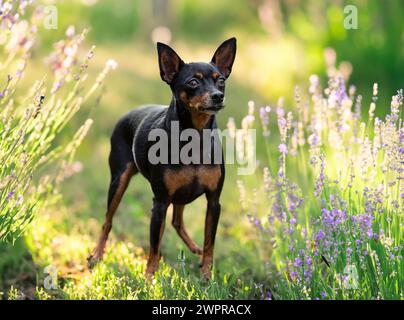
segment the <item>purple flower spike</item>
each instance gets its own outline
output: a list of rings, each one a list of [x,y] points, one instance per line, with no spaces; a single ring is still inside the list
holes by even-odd
[[[296,267],[302,266],[302,264],[303,264],[301,259],[298,257],[297,257],[293,263],[293,266]]]
[[[323,230],[321,229],[320,229],[317,234],[315,238],[316,242],[317,242],[324,238],[325,234]]]
[[[279,117],[283,117],[285,114],[285,112],[283,108],[279,108],[279,106],[276,110],[276,112]]]
[[[279,152],[283,154],[287,154],[288,153],[287,146],[283,143],[282,142],[279,146]]]

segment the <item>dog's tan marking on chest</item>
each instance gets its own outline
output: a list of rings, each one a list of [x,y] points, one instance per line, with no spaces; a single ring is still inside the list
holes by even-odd
[[[164,182],[170,196],[174,195],[176,191],[182,187],[183,187],[190,184],[193,180],[195,176],[195,170],[191,167],[186,167],[179,170],[172,170],[168,169],[164,174]]]
[[[221,170],[219,165],[217,165],[212,167],[210,166],[204,166],[198,167],[197,174],[198,180],[200,184],[201,184],[211,191],[214,191],[217,187],[219,181],[221,177]]]
[[[185,167],[179,170],[174,170],[168,169],[164,174],[164,182],[170,196],[174,195],[176,191],[183,187],[190,185],[194,181],[195,177],[199,183],[210,191],[214,191],[217,187],[219,181],[221,177],[221,170],[219,165],[211,167],[205,166],[196,167],[196,169],[192,167]]]
[[[199,130],[203,129],[206,125],[210,118],[210,115],[208,114],[202,113],[196,110],[192,109],[191,110],[192,122],[194,127],[198,130]]]

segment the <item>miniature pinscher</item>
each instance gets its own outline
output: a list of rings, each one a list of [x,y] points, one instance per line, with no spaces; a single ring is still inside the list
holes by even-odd
[[[187,129],[196,130],[203,141],[202,129],[217,129],[215,116],[224,106],[225,82],[231,72],[236,53],[236,38],[231,38],[222,43],[215,52],[210,63],[185,63],[172,48],[162,43],[157,43],[158,58],[161,78],[171,87],[172,99],[169,106],[151,105],[141,106],[129,112],[119,120],[111,136],[111,149],[109,157],[111,180],[109,188],[106,218],[97,246],[87,260],[90,268],[101,259],[112,224],[113,217],[132,176],[139,172],[149,181],[154,194],[150,228],[150,250],[147,263],[146,276],[150,279],[158,268],[160,256],[160,246],[165,225],[166,212],[169,205],[173,204],[173,215],[172,224],[189,249],[195,254],[202,255],[200,270],[202,277],[210,278],[216,232],[221,209],[219,201],[225,175],[224,163],[201,162],[202,154],[198,156],[199,160],[189,163],[176,159],[170,153],[168,163],[152,163],[149,158],[149,152],[155,141],[150,141],[149,133],[156,129],[165,131],[169,137],[168,144],[178,143],[180,149],[187,142],[182,140],[172,142],[171,132],[174,122],[178,125],[180,132]],[[205,193],[207,201],[203,250],[190,238],[184,227],[183,216],[184,206],[197,198]],[[208,152],[213,153],[217,145],[212,145]],[[219,143],[219,150],[223,156],[220,141],[213,144]]]

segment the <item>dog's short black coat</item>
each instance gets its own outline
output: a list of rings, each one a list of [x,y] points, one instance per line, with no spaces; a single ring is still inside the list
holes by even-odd
[[[192,252],[202,255],[201,272],[203,276],[210,277],[210,271],[213,260],[213,249],[220,212],[219,200],[225,176],[223,160],[220,164],[213,163],[214,158],[213,153],[217,146],[213,145],[210,149],[212,162],[207,164],[203,160],[203,151],[199,156],[201,161],[190,164],[172,161],[170,152],[167,164],[152,164],[148,158],[148,151],[155,141],[149,141],[148,136],[153,129],[162,129],[167,133],[169,145],[171,140],[171,127],[175,122],[179,127],[179,131],[192,128],[200,133],[202,147],[203,141],[202,129],[217,129],[215,114],[224,107],[225,80],[230,76],[236,52],[236,39],[232,38],[220,44],[210,63],[184,63],[174,50],[162,43],[157,43],[160,73],[162,80],[169,84],[172,91],[172,99],[169,106],[155,105],[145,105],[130,111],[119,120],[112,134],[109,161],[111,173],[106,220],[96,248],[87,260],[90,267],[99,260],[102,256],[112,223],[113,216],[132,176],[139,172],[150,182],[154,195],[150,229],[150,251],[146,272],[147,276],[151,277],[157,269],[160,255],[160,244],[163,233],[167,208],[173,203],[173,226]],[[186,232],[183,223],[183,212],[184,206],[203,194],[207,197],[207,210],[205,224],[205,237],[203,250],[199,248]],[[180,150],[187,141],[178,141]],[[213,143],[221,143],[214,139]]]

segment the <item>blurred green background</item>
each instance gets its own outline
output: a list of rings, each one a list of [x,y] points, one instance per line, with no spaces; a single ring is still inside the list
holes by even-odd
[[[364,96],[363,104],[366,115],[372,94],[373,82],[379,82],[379,97],[376,115],[382,116],[390,107],[390,97],[400,88],[404,88],[404,2],[397,0],[384,1],[372,0],[345,1],[339,0],[284,0],[203,0],[162,0],[144,1],[122,0],[68,0],[45,3],[55,5],[58,10],[58,28],[54,30],[40,29],[41,39],[31,74],[34,79],[49,71],[42,62],[43,56],[50,51],[53,43],[62,38],[68,25],[75,25],[77,31],[90,27],[90,32],[86,41],[87,49],[96,44],[95,55],[90,65],[90,73],[94,76],[102,69],[107,59],[111,58],[117,61],[119,68],[108,77],[106,91],[99,106],[89,105],[81,110],[63,136],[67,141],[85,118],[91,117],[95,122],[87,138],[80,148],[76,158],[84,165],[82,171],[64,183],[63,191],[64,201],[74,219],[103,221],[109,177],[107,160],[109,149],[109,137],[116,122],[122,114],[140,104],[148,103],[169,104],[171,94],[168,86],[159,79],[155,41],[170,43],[185,61],[209,61],[217,46],[225,39],[236,35],[238,42],[238,51],[232,74],[227,85],[226,109],[218,116],[220,127],[224,128],[229,117],[234,117],[238,123],[246,112],[248,100],[254,100],[257,106],[274,104],[280,96],[285,96],[286,106],[294,104],[294,86],[301,85],[303,93],[307,88],[309,75],[316,73],[325,81],[324,48],[331,47],[336,50],[338,62],[348,61],[353,69],[351,81]],[[216,253],[218,266],[249,272],[261,268],[253,232],[246,217],[241,214],[235,188],[236,175],[230,166],[222,197],[223,212],[218,234],[219,244]],[[144,248],[148,248],[149,213],[152,197],[150,186],[138,175],[133,179],[114,221],[113,232],[119,240],[129,240]],[[205,203],[200,199],[185,208],[185,222],[196,241],[202,244]],[[172,228],[167,226],[162,250],[169,261],[175,261],[180,248],[184,247]],[[344,5],[354,4],[358,10],[358,30],[344,29]]]
[[[139,83],[140,75],[146,83],[152,80],[159,82],[154,45],[155,40],[166,41],[176,47],[186,61],[208,60],[216,46],[227,37],[236,36],[239,41],[239,49],[233,76],[233,93],[248,91],[248,98],[262,100],[267,103],[281,95],[293,97],[289,92],[297,84],[303,83],[311,73],[324,74],[323,48],[331,47],[336,50],[339,61],[346,60],[354,66],[352,80],[364,94],[370,91],[374,82],[380,82],[381,100],[387,103],[396,90],[403,86],[404,49],[403,42],[404,23],[402,17],[404,6],[403,1],[361,0],[352,1],[332,0],[321,1],[311,0],[258,0],[224,1],[156,0],[148,1],[112,0],[74,0],[54,2],[58,10],[58,30],[43,30],[43,40],[48,46],[62,37],[68,25],[74,24],[78,30],[90,27],[89,43],[94,43],[104,54],[115,58],[120,64],[120,76],[131,76],[126,85]],[[348,30],[344,28],[344,9],[345,5],[355,5],[358,13],[358,30]],[[159,96],[165,102],[170,93],[162,87],[158,95],[153,94],[154,87],[149,96],[142,97],[143,88],[132,86],[133,103],[152,100]],[[167,95],[161,96],[164,91]]]

